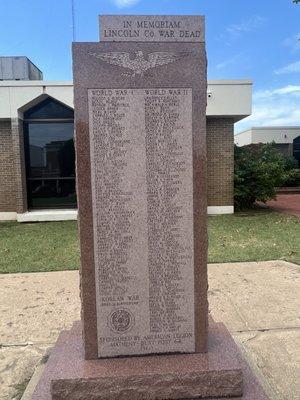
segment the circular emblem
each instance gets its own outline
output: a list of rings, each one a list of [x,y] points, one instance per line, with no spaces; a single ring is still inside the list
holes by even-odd
[[[120,309],[111,313],[108,318],[109,320],[109,325],[111,329],[115,332],[119,333],[123,333],[129,331],[132,327],[134,324],[134,317],[131,312],[127,311],[129,310]]]

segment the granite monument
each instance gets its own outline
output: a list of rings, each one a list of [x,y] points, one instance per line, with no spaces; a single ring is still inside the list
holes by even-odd
[[[207,338],[206,258],[207,246],[205,213],[206,209],[205,115],[206,103],[206,60],[204,38],[204,22],[202,17],[123,17],[106,17],[101,18],[101,43],[74,43],[75,111],[77,120],[76,135],[78,191],[82,254],[83,331],[87,358],[160,353],[205,351]],[[165,33],[172,29],[176,42],[168,42],[167,38],[159,39],[156,26],[167,26]],[[198,32],[191,42],[179,41],[181,32]],[[116,32],[123,41],[113,42],[107,36]],[[126,32],[140,32],[128,42]],[[145,43],[143,39],[152,33],[154,41]],[[95,287],[91,290],[91,279]]]
[[[206,111],[207,83],[204,16],[101,16],[100,21],[100,43],[73,43],[74,96],[76,135],[76,165],[81,255],[81,282],[82,320],[70,330],[62,333],[53,351],[33,398],[41,400],[152,399],[218,398],[243,396],[245,400],[266,398],[230,336],[222,324],[208,323],[207,278],[206,173]]]

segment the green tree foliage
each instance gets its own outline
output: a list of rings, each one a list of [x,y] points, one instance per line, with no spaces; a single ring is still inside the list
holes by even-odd
[[[296,159],[292,157],[285,157],[284,173],[283,178],[282,186],[291,187],[296,186],[300,186],[300,170],[298,167],[298,163]]]
[[[300,186],[300,169],[293,169],[286,172],[282,186],[287,187],[293,187]]]
[[[251,144],[251,145],[240,147],[235,146],[235,162],[234,191],[235,205],[237,209],[250,208],[257,201],[265,202],[276,197],[276,193],[275,188],[279,186],[283,183],[285,175],[285,161],[284,157],[276,148],[274,144]]]

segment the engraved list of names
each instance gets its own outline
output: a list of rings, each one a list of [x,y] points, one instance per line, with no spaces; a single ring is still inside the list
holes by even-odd
[[[97,317],[98,351],[99,357],[170,352],[193,352],[195,348],[194,323],[194,265],[193,242],[193,174],[192,145],[192,88],[161,88],[157,89],[88,89],[92,185]]]

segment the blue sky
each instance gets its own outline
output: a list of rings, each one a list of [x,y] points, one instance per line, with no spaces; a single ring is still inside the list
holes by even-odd
[[[76,41],[98,41],[98,14],[202,14],[206,15],[208,66],[208,79],[227,78],[232,79],[250,78],[254,81],[253,102],[253,115],[235,126],[237,131],[253,126],[264,125],[300,125],[300,5],[293,4],[291,0],[108,0],[75,0]],[[44,73],[44,80],[72,80],[70,48],[72,35],[71,0],[0,0],[0,55],[27,55]]]

